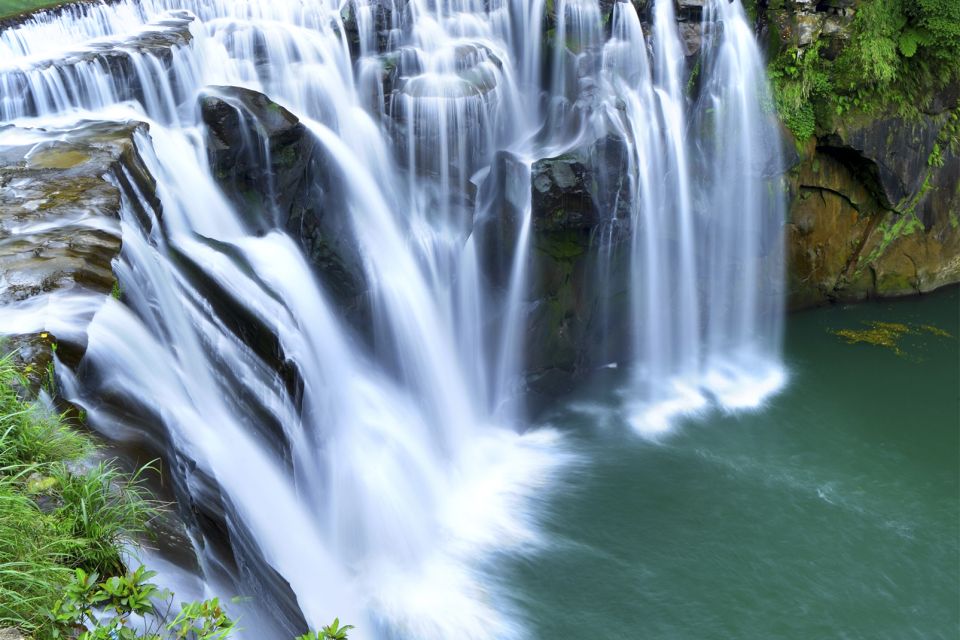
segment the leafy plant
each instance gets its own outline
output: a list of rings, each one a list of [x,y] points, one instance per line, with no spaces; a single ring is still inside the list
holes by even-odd
[[[319,631],[306,634],[298,637],[296,640],[346,640],[348,637],[348,631],[356,627],[349,625],[340,625],[339,618],[335,618],[332,624],[325,626]]]
[[[858,113],[869,115],[893,113],[908,119],[921,117],[938,92],[951,83],[960,80],[960,66],[956,62],[960,55],[960,2],[953,0],[863,0],[856,5],[856,13],[849,27],[850,37],[845,41],[834,41],[840,49],[832,52],[828,60],[820,39],[805,48],[791,48],[776,53],[768,66],[778,109],[784,122],[798,140],[805,140],[818,131],[828,132],[833,129],[835,119]],[[773,12],[780,10],[770,2],[766,11]]]
[[[236,627],[236,623],[229,619],[217,598],[208,601],[183,604],[180,612],[174,621],[168,625],[167,629],[173,633],[172,638],[179,640],[223,640],[229,637]]]
[[[100,581],[97,573],[88,573],[78,568],[51,616],[54,626],[52,638],[75,638],[79,640],[226,640],[237,626],[227,615],[217,599],[192,603],[184,603],[172,622],[166,623],[166,614],[157,609],[157,603],[168,603],[165,611],[169,612],[172,596],[149,581],[157,575],[141,566],[135,572],[122,576],[116,576]],[[142,621],[143,630],[138,630],[133,620]]]

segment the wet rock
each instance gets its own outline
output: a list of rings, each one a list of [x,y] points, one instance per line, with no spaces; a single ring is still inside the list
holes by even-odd
[[[684,54],[688,57],[697,55],[701,50],[703,39],[703,32],[702,23],[686,21],[678,24],[681,43]]]
[[[394,24],[399,22],[406,10],[406,2],[392,2],[388,0],[353,0],[344,4],[340,14],[345,36],[352,58],[356,60],[363,52],[368,55],[388,52],[392,41],[398,40],[400,34],[394,32]],[[361,22],[366,22],[369,30],[366,34],[366,42],[361,41],[365,38],[360,29]],[[359,20],[361,13],[366,14]]]
[[[313,135],[293,114],[260,93],[236,87],[216,87],[200,98],[201,113],[208,130],[208,154],[213,174],[227,195],[244,215],[253,232],[262,233],[275,228],[286,229],[298,239],[327,289],[346,311],[353,312],[362,305],[366,285],[362,258],[356,245],[340,186],[341,180],[329,165],[325,154]]]
[[[109,72],[113,99],[138,101],[145,104],[149,102],[145,86],[156,83],[157,68],[151,63],[142,63],[143,58],[151,60],[166,74],[172,77],[174,70],[174,50],[189,45],[193,38],[190,26],[194,18],[186,11],[176,11],[148,26],[134,37],[121,41],[99,41],[90,43],[83,49],[52,59],[38,61],[28,68],[17,68],[0,71],[0,88],[6,95],[19,98],[2,107],[1,113],[11,117],[34,116],[48,109],[50,104],[56,102],[57,96],[50,96],[51,88],[64,92],[68,103],[98,105],[97,94],[102,91],[99,78],[90,73],[91,65]],[[183,90],[174,82],[170,82],[171,91],[175,93]],[[185,99],[186,94],[174,95],[176,102]],[[156,107],[166,109],[166,105]]]
[[[531,170],[532,237],[531,242],[531,294],[526,357],[529,389],[535,396],[548,397],[568,391],[578,377],[618,357],[622,352],[626,339],[621,322],[614,327],[607,322],[612,317],[624,317],[629,281],[629,235],[632,191],[627,183],[627,146],[616,137],[604,137],[563,156],[537,160]],[[598,279],[604,279],[604,286],[595,286]]]
[[[558,157],[541,159],[534,163],[531,170],[533,219],[536,229],[546,233],[571,231],[589,234],[591,230],[610,218],[625,222],[630,216],[631,193],[627,183],[627,147],[623,140],[608,136],[578,150]]]
[[[836,146],[807,150],[807,156],[791,176],[793,194],[788,228],[790,303],[794,309],[833,301],[847,301],[922,293],[960,281],[960,156],[947,151],[941,167],[923,167],[917,188],[892,205],[877,172],[869,172],[862,156],[839,153]]]
[[[147,132],[147,126],[139,123],[119,124],[100,123],[46,135],[36,132],[29,143],[5,149],[0,155],[0,304],[12,309],[22,306],[43,304],[49,295],[82,294],[105,296],[118,292],[111,264],[121,251],[119,214],[127,193],[138,192],[144,196],[144,201],[128,202],[129,206],[160,209],[154,194],[155,184],[137,151],[133,136]],[[12,345],[21,348],[21,364],[35,374],[33,381],[40,382],[46,371],[56,336],[45,333],[14,336]],[[69,364],[77,364],[86,346],[82,342],[61,342],[57,354]]]
[[[315,141],[297,117],[261,93],[234,87],[216,87],[200,98],[201,115],[209,133],[207,149],[211,168],[215,177],[236,206],[246,217],[248,224],[260,233],[285,224],[292,212],[298,192],[309,187],[309,163],[315,147]]]

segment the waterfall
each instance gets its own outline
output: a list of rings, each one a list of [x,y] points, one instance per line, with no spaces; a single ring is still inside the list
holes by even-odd
[[[698,80],[682,52],[672,0],[659,0],[642,16],[629,1],[603,6],[596,0],[119,0],[45,13],[0,33],[0,121],[0,149],[36,143],[44,134],[68,138],[82,121],[146,122],[135,146],[156,182],[156,201],[134,186],[124,186],[120,225],[124,249],[114,266],[124,302],[63,298],[62,317],[30,305],[10,309],[0,327],[5,334],[52,328],[71,336],[88,319],[86,353],[78,371],[58,367],[67,398],[87,411],[90,424],[113,441],[145,443],[163,455],[198,564],[193,570],[206,593],[252,596],[242,607],[247,638],[281,638],[339,617],[357,626],[356,638],[521,638],[525,632],[488,560],[494,552],[526,552],[542,545],[534,499],[572,458],[557,432],[528,424],[523,407],[525,339],[531,307],[538,219],[531,194],[532,164],[609,138],[626,158],[617,198],[594,198],[602,222],[593,288],[603,294],[617,259],[627,259],[630,290],[625,314],[604,303],[599,327],[625,327],[631,340],[614,358],[630,371],[623,402],[638,431],[659,435],[684,414],[714,405],[730,409],[756,406],[784,382],[779,356],[783,301],[782,203],[778,188],[779,143],[774,114],[767,113],[762,62],[739,1],[708,0]],[[221,86],[259,91],[294,114],[316,142],[338,210],[360,258],[369,323],[347,317],[297,241],[270,215],[252,223],[220,189],[208,163],[208,135],[196,102],[203,96],[225,95]],[[504,264],[487,265],[481,227],[507,238]],[[247,328],[238,332],[225,309],[241,309]],[[251,333],[276,347],[272,356],[252,343]],[[271,202],[284,195],[271,183]]]

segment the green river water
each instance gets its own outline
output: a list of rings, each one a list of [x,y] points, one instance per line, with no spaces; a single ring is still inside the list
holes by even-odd
[[[762,411],[737,415],[715,414],[687,421],[658,443],[638,437],[618,415],[615,398],[598,402],[596,394],[551,419],[580,457],[541,504],[546,544],[536,556],[511,561],[505,578],[516,595],[515,607],[534,637],[545,639],[787,639],[956,640],[960,635],[960,380],[960,289],[914,299],[830,308],[795,314],[790,318],[786,348],[790,385]],[[903,336],[900,351],[870,344],[849,344],[831,331],[868,328],[866,322],[906,323],[913,333]],[[953,337],[940,336],[920,326],[933,325]]]

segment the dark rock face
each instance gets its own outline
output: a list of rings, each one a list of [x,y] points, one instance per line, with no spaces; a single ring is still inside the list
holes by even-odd
[[[531,168],[532,206],[535,228],[545,234],[571,232],[589,235],[594,228],[609,222],[625,223],[629,220],[632,189],[628,183],[627,145],[619,138],[608,136],[573,152],[557,157],[537,160]]]
[[[853,167],[858,163],[865,173],[863,179],[876,185],[875,196],[884,207],[890,209],[902,207],[907,199],[920,192],[928,172],[928,159],[949,114],[943,113],[936,116],[928,116],[917,122],[907,122],[900,118],[885,118],[872,121],[865,126],[845,129],[820,141],[819,148],[829,154],[834,148],[839,155],[845,155]]]
[[[298,118],[260,93],[234,87],[221,87],[200,98],[201,116],[209,131],[208,154],[213,173],[226,194],[246,217],[248,223],[255,231],[264,232],[277,226],[283,226],[290,217],[300,193],[309,188],[310,162],[316,144]]]
[[[105,297],[116,289],[111,262],[119,256],[121,245],[119,217],[125,194],[134,188],[148,199],[145,203],[127,202],[132,207],[150,206],[160,211],[154,195],[155,184],[137,152],[133,136],[138,132],[146,133],[146,124],[92,124],[27,146],[10,149],[0,157],[0,305],[37,304],[50,294],[83,293]],[[51,358],[50,345],[58,336],[30,334],[12,337],[12,346],[21,348],[21,365],[37,375],[31,375],[32,382],[38,384]],[[85,344],[59,341],[58,356],[68,364],[75,365],[83,355]]]
[[[626,339],[624,322],[608,327],[605,318],[622,316],[628,303],[630,192],[626,179],[626,147],[622,140],[607,136],[562,156],[537,160],[530,168],[528,188],[531,208],[530,275],[525,356],[528,388],[535,396],[550,397],[570,390],[579,375],[619,357]],[[520,185],[508,183],[522,178],[521,161],[507,153],[500,153],[494,164],[492,181],[505,196],[494,208],[497,218],[486,225],[486,256],[501,256],[500,260],[487,258],[485,262],[497,281],[506,284],[509,262],[501,257],[512,253],[516,245],[516,232],[525,202]],[[603,278],[604,286],[594,286],[598,278]]]
[[[208,152],[212,171],[227,196],[243,214],[253,233],[262,233],[275,228],[284,228],[298,238],[328,291],[349,312],[361,307],[366,285],[362,259],[353,236],[349,215],[340,192],[339,180],[315,138],[297,117],[262,94],[238,87],[218,87],[200,99],[202,118],[209,131]]]

